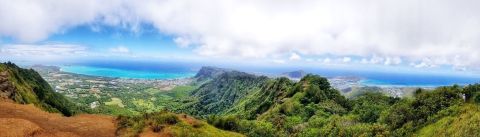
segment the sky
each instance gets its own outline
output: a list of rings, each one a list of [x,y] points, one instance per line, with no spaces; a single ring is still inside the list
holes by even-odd
[[[286,66],[290,65],[314,67],[323,66],[357,69],[374,69],[408,71],[439,71],[452,73],[465,72],[479,74],[480,64],[480,1],[474,0],[301,0],[138,0],[134,1],[122,0],[83,0],[79,1],[59,0],[0,0],[0,61],[67,62],[82,60],[115,60],[124,59],[205,62],[215,62],[229,64],[276,66]]]

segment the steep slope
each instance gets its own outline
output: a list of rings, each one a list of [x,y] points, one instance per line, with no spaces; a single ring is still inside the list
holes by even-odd
[[[72,136],[70,137],[83,136],[108,137],[115,137],[115,128],[114,119],[109,116],[85,114],[82,114],[70,117],[65,117],[57,113],[48,113],[32,105],[24,105],[6,101],[0,101],[0,136],[13,137],[28,136],[51,137],[59,137]]]
[[[244,137],[241,134],[228,131],[221,130],[214,127],[210,125],[205,122],[198,120],[186,115],[181,115],[170,113],[171,112],[161,111],[163,112],[148,113],[141,116],[121,116],[117,118],[118,122],[118,128],[116,132],[117,135],[126,137],[135,136],[146,136],[144,137],[164,136],[194,137],[198,136],[205,137]]]
[[[226,77],[220,75],[207,82],[194,92],[191,96],[196,99],[188,108],[193,115],[206,117],[208,122],[218,128],[242,133],[248,136],[305,136],[309,137],[322,136],[446,136],[476,136],[479,111],[477,110],[480,96],[480,85],[471,85],[464,87],[455,86],[441,87],[431,90],[417,90],[412,98],[404,98],[390,97],[378,92],[365,92],[349,99],[340,94],[340,92],[331,87],[327,79],[319,76],[308,74],[296,83],[286,78],[266,79],[261,82],[246,84],[243,80],[236,77]],[[226,106],[221,106],[216,103],[224,104],[227,99],[224,95],[239,95],[243,95],[236,98]],[[462,96],[467,97],[462,100]],[[448,129],[453,127],[455,130]]]
[[[255,119],[259,116],[262,116],[261,119],[265,119],[266,117],[282,115],[293,115],[299,113],[306,113],[303,115],[310,115],[311,112],[303,112],[307,106],[314,106],[323,103],[331,103],[343,109],[349,109],[349,105],[344,97],[331,87],[326,79],[317,75],[312,75],[311,74],[304,76],[299,82],[295,83],[286,78],[280,78],[269,80],[261,86],[261,88],[255,91],[248,96],[242,99],[224,114],[231,114],[238,115],[244,118],[251,119]]]
[[[23,69],[19,67],[12,63],[8,62],[9,63],[0,63],[0,96],[3,100],[10,99],[16,102],[24,104],[32,104],[45,110],[52,112],[60,112],[65,115],[70,116],[76,113],[77,107],[76,109],[75,105],[63,96],[55,92],[45,80],[35,71],[31,69]]]
[[[193,91],[191,95],[194,99],[193,101],[186,105],[182,109],[182,111],[191,114],[199,116],[203,116],[211,114],[217,114],[222,113],[231,107],[241,99],[258,89],[265,83],[268,78],[263,76],[257,76],[250,74],[242,72],[234,71],[230,71],[221,74],[213,78],[213,79],[202,85],[197,89]]]
[[[229,108],[224,114],[232,115],[236,115],[248,119],[255,119],[259,115],[265,112],[273,106],[277,104],[281,103],[285,100],[282,100],[292,88],[294,83],[287,78],[283,77],[280,78],[269,80],[258,89],[252,93],[245,97],[239,100],[237,104],[233,105],[233,107]]]
[[[84,114],[75,114],[76,106],[64,97],[64,96],[53,91],[49,85],[33,70],[20,68],[14,64],[10,63],[0,64],[0,136],[14,137],[21,136],[60,137],[70,136],[74,137],[79,136],[109,137],[118,136],[183,136],[187,137],[192,136],[210,136],[215,137],[219,136],[230,137],[240,137],[244,135],[228,131],[221,130],[210,125],[204,122],[185,115],[179,115],[168,112],[158,112],[126,117],[121,115],[115,119],[111,116]],[[58,113],[48,113],[50,112],[60,112],[68,117],[63,116]]]
[[[466,136],[476,137],[480,136],[480,107],[474,104],[467,104],[460,107],[456,107],[450,108],[450,113],[454,112],[451,115],[444,117],[437,121],[431,124],[424,127],[418,132],[417,136],[426,137],[436,136],[439,137],[468,137]]]

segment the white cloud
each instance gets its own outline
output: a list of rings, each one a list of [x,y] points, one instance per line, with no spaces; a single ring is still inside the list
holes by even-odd
[[[284,60],[279,59],[275,59],[271,61],[278,64],[283,64],[287,62]]]
[[[370,63],[366,58],[362,58],[360,62],[362,64],[366,64]]]
[[[20,0],[11,1],[7,0],[0,0],[0,35],[11,36],[23,42],[32,42],[42,40],[55,33],[60,33],[69,27],[90,23],[101,17],[101,15],[107,15],[103,17],[107,19],[114,11],[120,7],[120,3],[107,0],[102,1],[92,0],[72,1],[50,0],[42,1]]]
[[[347,63],[351,61],[351,58],[349,57],[343,57],[342,61],[345,63]]]
[[[187,38],[182,37],[178,37],[174,39],[174,41],[176,44],[178,46],[182,48],[184,48],[188,47],[192,44],[193,44],[192,40]]]
[[[68,56],[83,55],[87,53],[87,48],[83,46],[78,45],[64,44],[44,44],[40,45],[26,44],[17,44],[13,45],[6,45],[0,46],[0,53],[5,56],[34,56],[38,57],[47,56]]]
[[[109,50],[110,52],[115,53],[119,53],[123,54],[130,53],[130,51],[127,47],[121,46],[117,46],[119,47],[111,48]]]
[[[331,63],[331,59],[329,58],[325,58],[324,60],[323,58],[323,63],[327,64],[330,63]]]
[[[180,46],[195,45],[195,52],[201,55],[210,56],[249,58],[269,58],[294,52],[306,56],[320,55],[349,56],[358,56],[369,59],[362,60],[363,63],[392,65],[404,62],[421,62],[423,58],[430,58],[433,66],[444,65],[457,66],[463,68],[480,68],[480,30],[476,29],[480,27],[480,1],[468,0],[406,0],[396,1],[388,0],[382,1],[360,0],[324,0],[320,1],[312,0],[287,1],[267,0],[151,0],[127,1],[104,0],[64,1],[54,0],[40,1],[18,0],[13,1],[5,0],[0,0],[0,35],[12,37],[27,42],[42,40],[55,33],[61,33],[70,27],[95,22],[125,27],[129,27],[134,31],[138,29],[140,23],[150,23],[160,31],[178,37],[174,41]]]
[[[402,59],[398,57],[390,58],[392,57],[387,57],[385,60],[384,65],[397,65],[401,63],[402,63]]]
[[[414,67],[415,68],[433,68],[438,66],[437,64],[439,63],[435,63],[435,61],[429,58],[424,58],[423,60],[418,63],[411,63],[410,65]]]
[[[292,53],[289,58],[289,60],[295,61],[296,60],[301,60],[301,56],[295,53]]]
[[[428,64],[425,62],[421,62],[417,64],[413,64],[413,67],[418,68],[429,68],[434,67],[434,65]]]

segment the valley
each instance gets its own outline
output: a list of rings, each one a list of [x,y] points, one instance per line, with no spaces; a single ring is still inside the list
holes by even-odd
[[[153,112],[177,106],[180,104],[174,100],[188,96],[186,95],[196,87],[192,83],[193,79],[189,78],[168,80],[127,79],[92,76],[64,72],[60,71],[60,68],[55,66],[45,66],[38,65],[30,67],[39,72],[40,75],[54,88],[55,92],[62,94],[78,105],[89,111],[96,113],[100,113],[114,115],[134,115],[147,112]]]
[[[54,66],[49,66],[35,65],[30,67],[35,70],[49,83],[56,92],[65,96],[84,109],[93,113],[99,113],[113,115],[136,115],[147,112],[153,112],[163,110],[175,110],[181,107],[182,101],[188,100],[191,92],[202,84],[205,80],[212,79],[220,74],[210,74],[206,72],[205,76],[201,78],[200,71],[197,77],[185,78],[166,80],[142,79],[113,78],[107,77],[84,75],[60,71],[60,67]],[[381,92],[387,95],[396,97],[409,96],[417,88],[407,87],[368,87],[359,83],[361,79],[357,77],[332,77],[327,79],[334,88],[340,91],[344,95],[348,97],[354,97],[365,92]],[[202,70],[218,73],[230,72],[234,70],[211,67],[206,67]],[[294,81],[299,81],[306,73],[302,71],[297,73],[290,79]],[[283,74],[279,76],[289,76]]]
[[[75,99],[69,98],[56,91],[34,70],[21,68],[10,62],[0,64],[0,137],[17,137],[21,136],[48,137],[84,137],[106,137],[115,136],[128,137],[139,136],[143,137],[158,136],[166,137],[177,136],[209,136],[232,137],[242,137],[242,134],[222,130],[212,126],[205,122],[183,114],[175,114],[170,112],[164,111],[147,112],[135,113],[124,106],[120,98],[111,98],[111,101],[105,102],[105,106],[117,106],[109,109],[98,109],[78,103]],[[171,92],[167,92],[172,96],[176,96],[188,90],[174,90],[176,87]]]

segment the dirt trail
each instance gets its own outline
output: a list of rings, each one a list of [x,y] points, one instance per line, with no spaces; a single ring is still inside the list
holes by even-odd
[[[32,105],[23,105],[10,102],[0,101],[0,137],[18,137],[31,136],[50,137],[55,136],[62,137],[66,136],[71,137],[71,136],[90,137],[111,137],[115,136],[115,126],[113,117],[100,115],[81,114],[71,117],[65,117],[57,113],[48,113]]]

